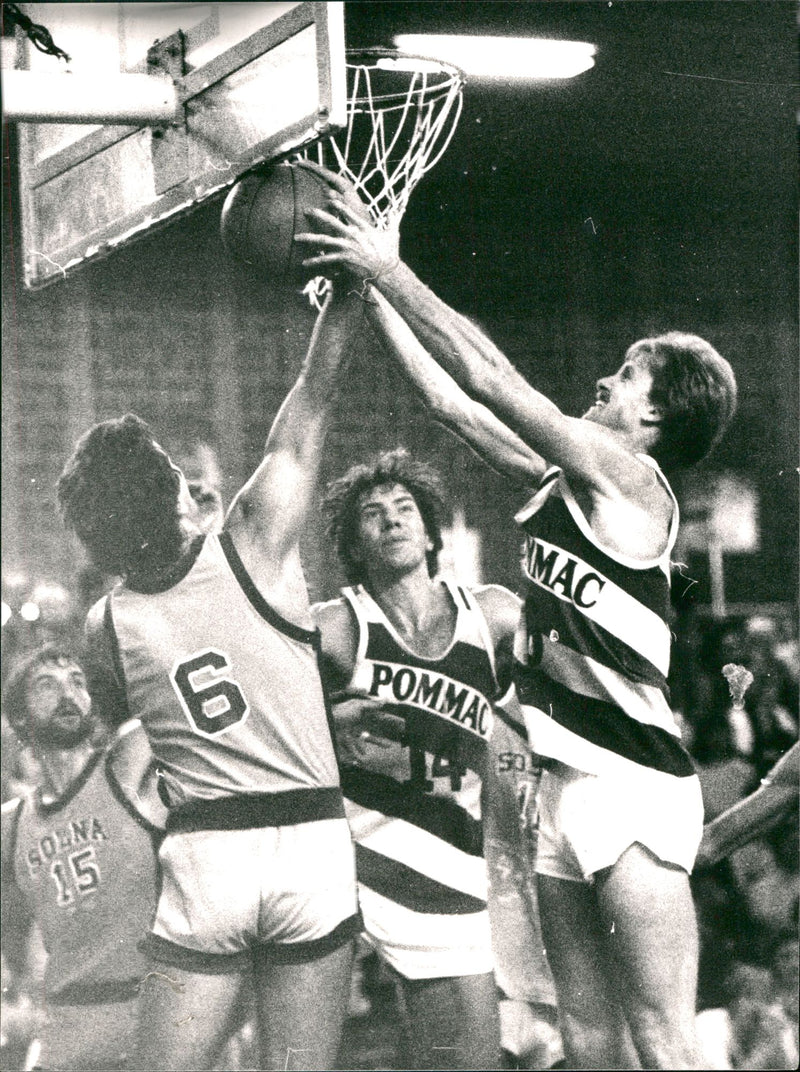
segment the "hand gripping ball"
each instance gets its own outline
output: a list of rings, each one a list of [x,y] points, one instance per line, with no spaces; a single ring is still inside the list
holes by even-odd
[[[309,208],[327,208],[330,188],[324,180],[312,172],[292,164],[278,164],[251,172],[238,180],[227,195],[221,214],[221,232],[224,245],[230,256],[240,262],[250,266],[268,282],[293,287],[303,286],[316,272],[302,267],[302,260],[312,254],[312,247],[293,242],[295,234],[303,231],[324,230],[320,222],[308,218],[305,214]]]

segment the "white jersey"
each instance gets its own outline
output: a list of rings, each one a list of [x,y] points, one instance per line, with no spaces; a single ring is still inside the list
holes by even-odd
[[[318,665],[319,634],[288,622],[266,603],[248,575],[228,534],[198,540],[162,589],[145,591],[122,585],[106,597],[104,620],[116,658],[117,675],[125,691],[130,712],[142,721],[163,776],[170,807],[234,796],[336,788],[339,779]]]

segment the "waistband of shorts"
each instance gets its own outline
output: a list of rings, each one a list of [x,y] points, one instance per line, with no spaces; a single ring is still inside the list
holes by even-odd
[[[91,983],[76,983],[65,986],[58,994],[47,997],[47,1004],[55,1006],[90,1005],[101,1005],[131,1001],[137,998],[141,982],[140,977],[119,981],[110,981]]]
[[[311,822],[345,817],[342,793],[340,787],[320,787],[295,789],[275,793],[218,798],[206,801],[197,801],[171,809],[167,819],[166,829],[168,833],[292,826]]]

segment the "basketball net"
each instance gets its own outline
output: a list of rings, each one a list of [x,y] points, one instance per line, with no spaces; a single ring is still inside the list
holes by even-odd
[[[462,110],[464,75],[458,68],[444,62],[382,50],[365,50],[347,55],[348,103],[346,128],[306,149],[304,154],[348,179],[364,202],[377,226],[385,230],[398,227],[414,188],[442,157],[452,138]],[[331,284],[322,276],[310,281],[304,289],[312,304],[319,309]]]

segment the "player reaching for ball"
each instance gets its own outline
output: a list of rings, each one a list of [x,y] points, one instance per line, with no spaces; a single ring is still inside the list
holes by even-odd
[[[89,613],[89,638],[133,716],[141,718],[162,775],[161,792],[170,808],[159,858],[163,883],[147,948],[155,965],[141,993],[137,1068],[150,1070],[207,1068],[219,1038],[226,1035],[251,972],[254,980],[263,1069],[328,1068],[335,1060],[348,994],[354,936],[359,929],[353,854],[317,663],[318,650],[298,546],[313,493],[336,384],[356,328],[363,323],[364,303],[337,290],[330,295],[316,324],[302,372],[274,420],[259,467],[233,500],[220,535],[203,532],[185,480],[145,423],[131,415],[94,426],[78,443],[59,480],[58,495],[64,516],[99,568],[124,580]]]
[[[524,536],[525,615],[514,680],[533,749],[546,758],[539,791],[538,891],[543,931],[557,990],[568,1067],[696,1068],[699,1062],[694,1030],[698,935],[688,876],[701,837],[703,812],[699,783],[668,704],[670,555],[678,527],[678,508],[663,469],[692,466],[717,443],[736,409],[736,384],[730,365],[698,336],[675,332],[633,343],[617,372],[596,382],[594,403],[581,419],[569,417],[525,380],[481,331],[442,302],[397,257],[397,236],[377,229],[346,183],[330,173],[333,212],[312,212],[329,233],[301,234],[296,238],[324,251],[305,260],[310,270],[350,272],[363,290],[370,319],[391,353],[421,390],[432,415],[470,442],[494,468],[518,474],[521,453],[507,446],[512,432],[540,457],[528,466],[529,480],[541,478],[535,497],[516,515]],[[507,435],[493,434],[499,422]]]

